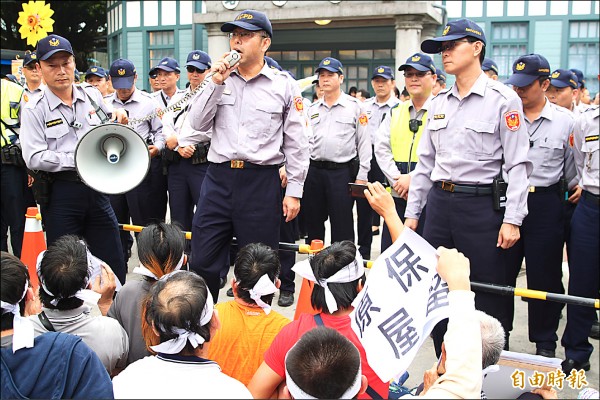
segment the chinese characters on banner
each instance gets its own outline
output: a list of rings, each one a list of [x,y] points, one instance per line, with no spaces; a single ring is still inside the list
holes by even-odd
[[[383,382],[397,377],[407,370],[422,344],[438,321],[448,317],[448,290],[447,285],[436,272],[437,261],[436,250],[417,234],[409,229],[404,229],[398,240],[376,260],[369,274],[366,285],[353,302],[354,309],[350,316],[353,329],[363,345],[369,364]]]

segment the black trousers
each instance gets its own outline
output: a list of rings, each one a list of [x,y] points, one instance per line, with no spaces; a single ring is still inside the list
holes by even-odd
[[[23,240],[25,223],[25,214],[28,206],[25,195],[27,189],[27,175],[25,167],[20,167],[10,164],[2,164],[0,168],[1,174],[1,233],[1,250],[8,252],[8,233],[10,229],[11,245],[14,255],[19,258],[21,257],[22,244]]]

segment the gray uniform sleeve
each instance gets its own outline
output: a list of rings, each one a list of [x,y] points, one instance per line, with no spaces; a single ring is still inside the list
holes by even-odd
[[[575,122],[573,133],[573,146],[571,147],[576,170],[576,181],[581,188],[582,184],[581,182],[582,178],[582,172],[585,160],[585,155],[582,150],[582,145],[584,142],[583,124],[585,116],[581,113]]]
[[[390,183],[392,185],[401,174],[395,163],[391,146],[391,134],[390,130],[391,120],[391,111],[386,113],[384,118],[377,131],[376,130],[374,148],[375,153],[374,155],[380,168]]]
[[[504,171],[506,171],[508,177],[507,182],[508,183],[506,207],[503,222],[519,226],[521,225],[522,221],[528,213],[527,202],[529,183],[529,177],[533,169],[533,164],[528,160],[529,138],[526,125],[524,120],[521,102],[517,96],[510,96],[502,106],[500,111],[502,116],[499,124],[500,138],[503,150],[504,160]],[[512,112],[517,112],[520,123],[518,129],[514,131],[508,128],[507,118]]]
[[[148,121],[149,126],[150,130],[150,134],[154,139],[154,144],[160,152],[163,148],[164,150],[166,138],[163,132],[163,125],[159,117],[154,117],[152,120]]]
[[[370,170],[371,160],[373,155],[372,152],[371,139],[368,130],[368,118],[362,104],[359,107],[359,116],[356,123],[356,136],[357,150],[359,158],[360,166],[356,179],[359,180],[368,181],[368,174]]]
[[[208,132],[212,130],[217,109],[217,104],[221,97],[226,87],[226,84],[217,85],[211,80],[200,94],[193,99],[188,117],[190,120],[191,127],[195,130],[203,132]]]

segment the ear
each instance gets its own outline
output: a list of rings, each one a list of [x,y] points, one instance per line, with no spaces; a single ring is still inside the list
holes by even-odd
[[[344,81],[344,75],[342,74],[341,73],[339,77],[340,81],[340,83],[341,85]]]
[[[155,326],[153,322],[152,325],[152,332],[158,337],[160,337],[160,335]]]
[[[35,299],[35,295],[32,287],[28,287],[25,297],[26,301],[30,301]]]
[[[238,296],[238,285],[235,279],[236,278],[232,278],[231,280],[231,284],[232,290],[233,292],[236,297]]]
[[[362,374],[361,379],[361,386],[359,391],[355,397],[359,397],[357,396],[363,394],[366,392],[368,385],[368,381],[366,376]]]
[[[267,37],[262,40],[261,46],[261,50],[264,54],[269,49],[272,41],[271,42],[271,38]]]
[[[476,57],[478,58],[483,48],[483,43],[479,41],[473,43],[476,45],[474,46],[475,48],[474,57]]]
[[[362,280],[359,280],[358,284],[357,285],[357,292],[361,292],[364,287],[363,282],[362,284]]]
[[[545,80],[541,86],[541,88],[545,93],[550,85],[550,80],[548,79],[546,80]]]

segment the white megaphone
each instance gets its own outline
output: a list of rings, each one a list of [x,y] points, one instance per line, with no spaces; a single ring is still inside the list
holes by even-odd
[[[132,129],[125,125],[112,123],[100,125],[87,132],[78,143],[75,152],[75,165],[78,173],[84,183],[88,186],[99,192],[107,194],[121,194],[134,188],[142,182],[148,172],[150,164],[150,155],[145,141]]]

